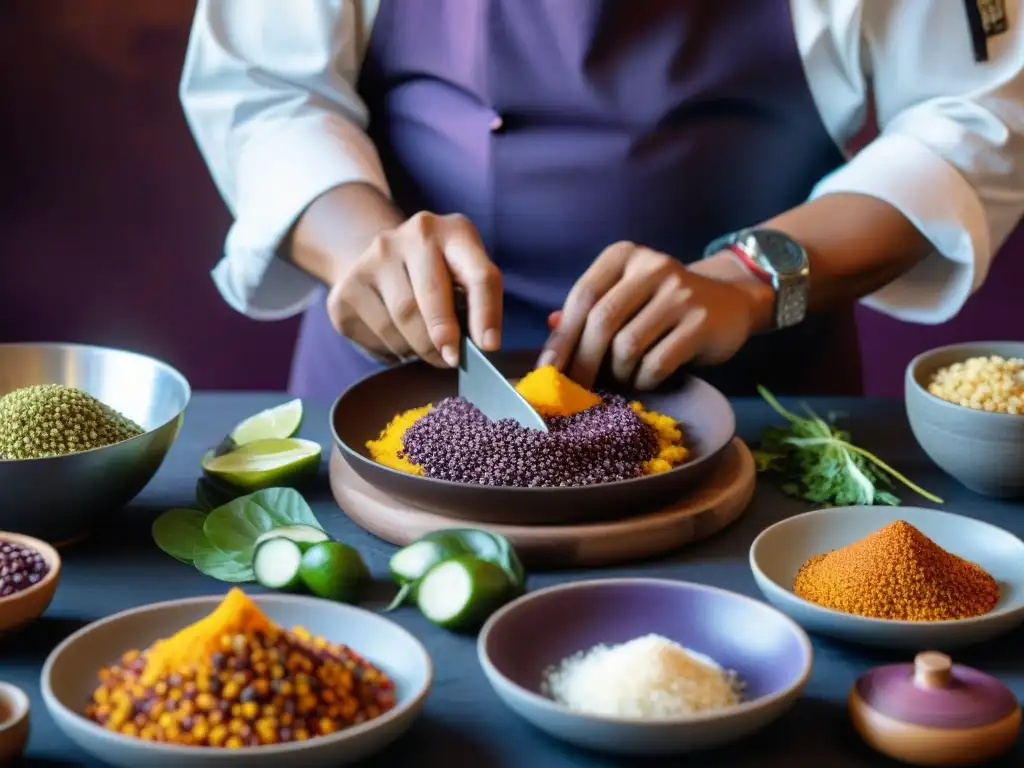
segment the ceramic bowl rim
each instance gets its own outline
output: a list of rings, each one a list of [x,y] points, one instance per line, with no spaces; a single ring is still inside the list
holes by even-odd
[[[184,400],[182,407],[172,416],[157,426],[131,438],[115,443],[59,456],[52,456],[21,459],[0,459],[0,466],[40,462],[57,461],[98,452],[139,441],[166,427],[181,417],[187,409],[191,401],[193,392],[190,384],[186,377],[173,366],[155,357],[123,348],[75,343],[49,342],[14,342],[12,343],[0,343],[0,350],[17,347],[39,349],[88,350],[110,353],[143,359],[171,375],[182,389]]]
[[[34,550],[43,556],[50,567],[45,577],[35,584],[5,597],[0,597],[0,610],[35,593],[41,592],[53,584],[58,578],[62,568],[62,560],[56,549],[46,542],[31,536],[14,532],[0,531],[0,542],[5,540]]]
[[[223,595],[207,595],[150,603],[121,611],[88,624],[70,635],[54,648],[47,657],[40,674],[40,686],[43,699],[49,709],[57,709],[65,714],[69,714],[91,731],[93,736],[115,745],[162,753],[169,757],[180,756],[187,764],[189,756],[220,757],[238,753],[219,747],[202,747],[150,742],[135,737],[109,731],[63,703],[53,691],[51,683],[52,669],[57,659],[75,642],[96,629],[138,614],[151,613],[193,604],[209,604],[214,607],[223,599]],[[244,753],[264,757],[289,755],[329,745],[339,745],[401,719],[420,706],[431,691],[434,675],[433,662],[425,646],[407,629],[386,617],[356,606],[342,603],[332,603],[333,607],[364,614],[389,625],[396,631],[409,639],[419,655],[424,666],[424,684],[409,694],[408,699],[376,718],[334,733],[299,742],[251,747],[259,752]],[[296,602],[322,608],[323,600],[309,596],[261,593],[251,596],[255,602],[287,603]]]
[[[946,400],[933,394],[919,382],[916,373],[918,367],[928,361],[934,356],[942,353],[951,352],[968,347],[983,349],[989,347],[1010,344],[1020,344],[1024,349],[1024,342],[1018,342],[1010,340],[999,341],[990,340],[974,342],[960,342],[936,347],[917,354],[910,360],[905,370],[905,381],[913,386],[913,390],[917,395],[922,396],[931,404],[951,412],[973,414],[973,418],[980,418],[1008,423],[1012,420],[1020,420],[1016,423],[1024,424],[1024,419],[1021,415],[987,411],[969,408]]]
[[[494,676],[542,711],[604,724],[648,728],[688,725],[718,721],[761,709],[786,698],[803,689],[810,678],[814,661],[813,646],[805,630],[793,619],[769,603],[735,592],[718,587],[682,580],[648,577],[621,577],[623,578],[591,579],[554,585],[529,592],[495,612],[484,625],[477,639],[477,653],[479,662],[489,677]],[[674,590],[689,589],[727,596],[775,613],[791,631],[804,652],[804,662],[798,677],[781,690],[730,706],[686,715],[649,717],[600,715],[575,711],[547,697],[521,686],[507,677],[490,659],[486,649],[488,640],[495,627],[501,619],[536,598],[559,592],[623,586],[628,587],[668,587]]]
[[[29,717],[31,708],[31,702],[29,696],[19,687],[11,683],[0,681],[0,700],[10,705],[10,716],[4,720],[0,720],[0,735],[16,727]]]
[[[349,392],[384,371],[374,371],[357,380],[339,394],[330,408],[329,421],[332,439],[354,471],[356,462],[369,462],[377,469],[396,477],[406,479],[413,477],[417,482],[429,484],[435,487],[449,489],[471,487],[477,492],[525,495],[550,494],[555,493],[564,495],[584,489],[628,487],[649,480],[653,477],[667,477],[686,469],[689,473],[695,467],[710,465],[723,454],[736,437],[737,433],[735,410],[729,398],[716,387],[704,379],[691,374],[687,377],[708,388],[724,401],[731,423],[727,438],[704,454],[676,466],[659,475],[648,475],[582,486],[533,487],[511,486],[488,486],[447,480],[420,475],[413,475],[377,462],[361,453],[341,438],[335,426],[337,422],[336,414],[342,401]],[[409,360],[393,367],[411,366],[425,364],[419,360]],[[644,393],[639,393],[633,399],[640,399]]]
[[[813,516],[828,517],[830,513],[852,508],[847,506],[811,510],[779,521],[764,529],[752,542],[748,557],[751,570],[759,584],[762,580],[783,594],[785,598],[822,617],[860,623],[877,627],[915,629],[923,627],[942,628],[972,626],[988,623],[998,617],[1009,616],[1024,612],[1024,603],[1014,606],[997,607],[985,614],[963,619],[951,619],[932,621],[913,621],[860,616],[819,605],[796,595],[792,590],[781,585],[762,570],[757,560],[756,551],[764,538],[774,529],[782,529],[793,520]],[[912,507],[898,506],[889,509],[913,509],[950,518],[966,520],[971,524],[987,527],[1017,542],[1024,551],[1024,541],[1008,531],[990,523],[950,512],[922,507]]]

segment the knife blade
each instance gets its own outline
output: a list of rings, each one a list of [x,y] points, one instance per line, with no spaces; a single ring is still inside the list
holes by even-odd
[[[458,375],[458,394],[476,407],[491,420],[512,419],[522,427],[547,432],[548,428],[542,417],[495,366],[470,338],[469,331],[466,295],[461,286],[456,286],[454,293],[455,312],[459,322],[461,335]]]

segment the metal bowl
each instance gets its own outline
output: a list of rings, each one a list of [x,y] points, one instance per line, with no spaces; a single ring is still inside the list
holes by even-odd
[[[53,543],[65,543],[86,535],[100,515],[118,509],[136,497],[156,473],[177,436],[192,392],[187,381],[177,370],[150,357],[126,351],[81,345],[27,343],[23,344],[0,344],[0,396],[24,387],[43,384],[60,384],[82,390],[129,418],[147,430],[144,434],[117,444],[54,458],[0,461],[0,529],[34,536]]]
[[[707,476],[735,434],[735,415],[727,398],[701,379],[688,377],[673,391],[636,395],[645,406],[680,420],[691,455],[686,463],[664,473],[626,480],[579,487],[539,488],[498,487],[447,481],[404,473],[379,464],[370,457],[365,443],[376,438],[396,413],[457,394],[457,372],[414,362],[375,373],[350,387],[335,403],[331,418],[336,444],[345,461],[367,482],[406,504],[451,518],[491,524],[570,524],[618,519],[656,509],[674,501]],[[536,352],[509,352],[494,354],[491,359],[499,370],[510,379],[520,378],[534,367]]]

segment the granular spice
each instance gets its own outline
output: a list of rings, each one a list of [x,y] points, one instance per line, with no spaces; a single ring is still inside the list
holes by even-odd
[[[997,605],[1000,595],[997,581],[979,566],[944,550],[906,521],[895,521],[872,534],[843,548],[810,558],[798,571],[793,589],[799,597],[831,609],[873,618],[910,621],[934,621],[963,619],[986,614]]]
[[[16,390],[0,398],[0,460],[20,460],[60,456],[107,446],[141,435],[144,431],[141,427],[85,392],[60,385],[37,385]]]
[[[377,717],[396,706],[395,686],[384,673],[348,647],[331,643],[298,627],[288,631],[275,625],[239,590],[234,588],[211,615],[146,651],[128,651],[114,666],[100,671],[100,684],[86,709],[86,716],[111,731],[145,740],[185,745],[236,748],[309,740]]]

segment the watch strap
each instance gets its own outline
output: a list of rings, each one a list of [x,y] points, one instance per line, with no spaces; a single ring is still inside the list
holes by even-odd
[[[745,229],[722,236],[709,243],[704,252],[705,258],[722,251],[729,251],[736,255],[752,275],[760,281],[771,286],[775,293],[775,305],[773,311],[773,329],[779,329],[789,327],[800,323],[806,315],[809,296],[808,271],[806,267],[798,272],[788,274],[767,268],[760,257],[757,235],[758,229]]]

